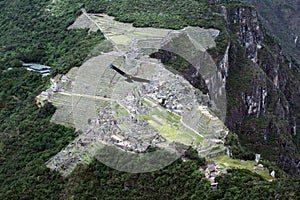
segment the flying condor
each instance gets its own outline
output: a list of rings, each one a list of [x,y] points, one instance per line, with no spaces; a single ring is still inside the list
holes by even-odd
[[[117,72],[121,75],[125,77],[126,77],[126,81],[131,82],[135,81],[137,82],[141,82],[150,83],[150,80],[145,79],[137,77],[132,76],[126,73],[112,64],[111,63],[109,67]]]

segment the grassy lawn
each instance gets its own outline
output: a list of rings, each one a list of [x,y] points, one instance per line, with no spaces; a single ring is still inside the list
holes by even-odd
[[[217,163],[223,167],[229,168],[233,168],[246,169],[251,171],[260,175],[267,180],[270,181],[275,180],[268,174],[270,173],[269,170],[254,170],[254,166],[258,164],[254,161],[252,161],[236,160],[231,158],[226,155],[222,155],[217,157],[212,158],[213,161]]]
[[[173,126],[165,121],[165,120],[160,118],[160,116],[154,115],[156,116],[142,115],[143,118],[148,121],[151,127],[157,130],[159,135],[160,135],[168,141],[170,142],[175,141],[175,142],[179,142],[186,145],[191,145],[195,137],[195,141],[199,146],[204,139],[204,138],[189,130],[184,127],[180,126],[180,124],[176,124],[179,126]]]
[[[181,118],[182,117],[178,115],[169,111],[168,109],[167,112],[167,113],[177,120],[180,120]]]
[[[146,120],[148,121],[152,119],[151,118],[150,116],[146,114],[142,114],[141,117]]]
[[[142,117],[149,122],[150,126],[157,130],[161,136],[165,138],[166,140],[170,142],[174,141],[182,143],[186,145],[191,145],[193,141],[198,145],[200,145],[202,141],[203,143],[204,138],[199,135],[191,130],[183,126],[180,121],[181,118],[182,117],[165,109],[157,107],[157,103],[153,102],[154,101],[148,98],[144,98],[142,101],[143,105],[151,108],[154,110],[149,114],[144,114],[140,116]]]
[[[113,103],[112,107],[114,111],[115,109],[116,113],[112,115],[116,118],[121,118],[125,116],[127,116],[127,117],[131,115],[126,111],[128,110],[126,110],[118,104],[117,103]]]
[[[186,145],[191,145],[193,138],[190,136],[186,134],[181,132],[181,131],[174,129],[170,124],[166,123],[165,124],[161,130],[159,130],[159,134],[163,137],[168,141],[173,141],[182,143]]]
[[[170,115],[163,111],[166,111],[164,110],[158,109],[156,108],[153,113],[153,114],[157,114],[164,119],[168,121],[168,122],[172,124],[174,123],[178,123],[178,120],[173,119]]]
[[[153,105],[153,103],[145,99],[143,99],[142,102],[143,105],[147,107],[152,107]]]
[[[115,36],[111,36],[110,39],[117,44],[119,44],[128,45],[131,40],[130,38],[123,35],[117,35],[119,36],[113,35]]]
[[[213,154],[213,153],[218,153],[218,152],[224,151],[226,149],[223,146],[221,147],[221,146],[216,146],[216,149],[214,149],[213,151],[210,152],[210,154]],[[222,148],[223,147],[223,148]]]
[[[143,105],[147,106],[148,107],[153,107],[157,105],[157,103],[156,103],[151,99],[148,97],[144,97],[144,99],[142,101]]]
[[[200,145],[204,140],[205,139],[193,131],[189,129],[185,128],[183,129],[185,130],[181,131],[193,138],[195,138],[195,141],[194,142],[198,145]]]

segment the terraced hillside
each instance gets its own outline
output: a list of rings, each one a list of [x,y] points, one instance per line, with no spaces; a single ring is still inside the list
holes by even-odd
[[[54,80],[51,88],[47,90],[46,95],[40,95],[39,100],[46,98],[58,108],[52,119],[55,123],[71,125],[83,133],[75,141],[46,163],[49,168],[56,169],[65,175],[69,174],[79,163],[88,162],[95,156],[108,166],[124,171],[139,172],[155,170],[169,164],[181,155],[183,150],[192,145],[197,149],[200,156],[211,156],[225,152],[223,139],[228,133],[223,123],[213,112],[219,108],[209,98],[182,77],[168,71],[160,61],[149,57],[150,54],[162,48],[166,48],[179,54],[191,62],[203,72],[203,77],[210,81],[215,72],[212,62],[200,62],[194,59],[200,54],[205,53],[206,49],[215,45],[214,39],[219,32],[215,30],[189,27],[185,29],[177,31],[165,29],[149,28],[135,28],[130,24],[121,23],[116,21],[110,16],[97,14],[90,15],[82,9],[83,14],[78,19],[70,28],[85,28],[84,24],[93,31],[100,29],[106,38],[112,45],[114,50],[106,53],[100,52],[100,55],[87,60],[80,68],[71,70],[66,76]],[[166,153],[150,154],[146,152],[150,145],[168,152],[169,156],[164,156],[165,162],[161,164],[153,163],[149,168],[147,161],[152,154],[154,159]],[[105,155],[111,151],[117,151],[118,164],[116,166],[115,161],[99,155]],[[112,64],[125,71],[129,76],[125,77],[108,67]],[[179,44],[183,46],[193,44],[194,48],[190,48],[189,52],[175,46]],[[124,151],[133,152],[123,157]],[[139,77],[134,80],[129,77]],[[135,80],[150,80],[145,82]],[[127,161],[129,156],[131,161]],[[130,162],[130,167],[126,167]]]

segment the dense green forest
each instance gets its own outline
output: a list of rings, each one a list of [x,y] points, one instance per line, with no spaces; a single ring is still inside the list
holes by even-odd
[[[1,56],[0,65],[0,69],[6,69],[10,67],[20,67],[22,62],[28,62],[39,63],[49,65],[54,67],[54,73],[66,73],[71,67],[80,66],[88,54],[92,47],[100,41],[104,39],[102,32],[88,33],[88,30],[67,30],[67,27],[73,23],[76,18],[80,13],[80,4],[75,4],[65,8],[63,15],[59,15],[47,8],[49,1],[0,1],[1,11],[0,19],[1,23],[0,50]]]
[[[258,175],[248,171],[236,169],[230,170],[228,174],[218,177],[219,190],[211,190],[210,183],[198,169],[206,161],[199,158],[194,150],[190,149],[185,156],[190,159],[184,162],[180,159],[169,166],[156,172],[141,174],[132,174],[120,172],[109,168],[95,160],[87,166],[83,165],[78,167],[71,176],[62,178],[57,172],[48,170],[44,163],[64,147],[78,135],[74,129],[50,123],[50,119],[56,108],[49,104],[39,109],[35,104],[35,96],[45,89],[49,82],[48,78],[43,78],[37,73],[30,73],[21,67],[22,62],[33,62],[53,66],[52,74],[67,72],[71,67],[80,66],[87,57],[93,47],[104,39],[103,35],[99,32],[92,33],[87,30],[68,30],[67,28],[80,14],[80,8],[84,6],[89,12],[105,12],[114,16],[120,21],[133,22],[135,26],[152,26],[178,29],[188,25],[219,28],[224,31],[217,39],[219,46],[212,51],[216,57],[224,51],[227,37],[224,26],[224,20],[221,15],[214,12],[219,10],[203,0],[168,0],[164,1],[134,0],[117,0],[113,1],[105,0],[75,0],[57,1],[56,5],[51,5],[51,0],[1,0],[0,5],[1,10],[0,21],[0,166],[0,199],[127,199],[277,199],[296,199],[300,197],[298,186],[300,181],[291,179],[278,179],[272,182],[268,182]],[[235,137],[227,141],[243,156],[252,155],[243,149],[239,151],[239,145]]]

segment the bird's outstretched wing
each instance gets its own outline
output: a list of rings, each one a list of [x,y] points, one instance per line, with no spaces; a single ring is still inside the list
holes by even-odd
[[[118,68],[112,64],[111,63],[109,67],[117,72],[123,76],[127,74],[126,73]]]
[[[112,64],[110,64],[109,67],[117,72],[121,75],[127,78],[126,81],[131,82],[136,81],[134,82],[139,82],[150,83],[150,80],[145,79],[137,77],[136,77],[129,75]]]
[[[132,77],[131,79],[134,81],[139,82],[150,83],[150,80],[137,77]]]

